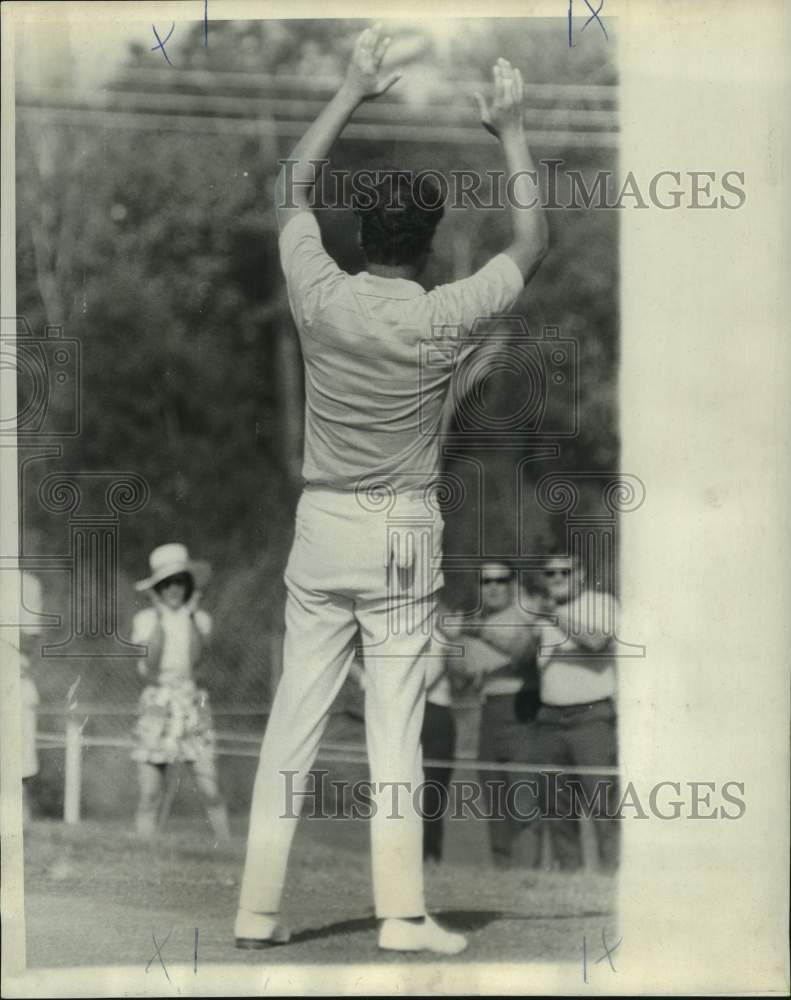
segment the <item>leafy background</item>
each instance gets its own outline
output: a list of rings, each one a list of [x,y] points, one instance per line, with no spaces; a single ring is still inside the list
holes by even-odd
[[[215,567],[204,601],[217,623],[208,684],[215,703],[257,705],[269,699],[277,673],[284,592],[281,578],[292,536],[292,515],[300,487],[301,377],[298,348],[284,295],[271,208],[276,163],[295,138],[256,127],[222,134],[206,129],[131,128],[119,124],[136,100],[165,110],[173,96],[225,95],[268,126],[278,122],[276,99],[322,96],[322,81],[341,77],[359,21],[211,22],[207,48],[201,23],[179,24],[167,48],[173,67],[147,45],[132,43],[110,80],[93,88],[108,113],[96,121],[42,121],[20,114],[17,127],[17,310],[38,337],[49,322],[81,343],[81,434],[63,444],[62,458],[31,461],[22,476],[22,555],[63,554],[68,544],[68,525],[37,503],[37,482],[58,470],[135,471],[150,484],[150,500],[139,514],[120,517],[119,601],[122,637],[139,602],[130,583],[146,575],[147,555],[156,544],[179,539]],[[372,140],[341,139],[332,166],[494,170],[503,167],[496,144],[467,145],[441,142],[444,109],[469,109],[470,83],[488,78],[493,60],[502,54],[523,68],[527,86],[537,84],[615,85],[615,43],[588,31],[570,50],[564,19],[461,21],[450,36],[406,24],[393,24],[393,56],[403,63],[404,80],[389,95],[412,119],[435,125],[440,140],[430,144],[391,139],[385,131]],[[618,212],[581,210],[550,211],[551,252],[517,306],[533,333],[552,325],[579,345],[578,435],[561,441],[559,458],[529,463],[526,498],[536,478],[548,471],[612,471],[617,470]],[[486,487],[483,509],[471,502],[447,516],[446,550],[449,555],[514,555],[516,545],[514,471],[526,449],[469,451],[483,469]],[[427,276],[428,287],[474,269],[502,247],[509,232],[504,211],[447,210]],[[40,660],[35,677],[44,702],[61,703],[77,678],[82,700],[133,704],[139,690],[132,659],[105,661],[100,657],[88,661]],[[560,141],[534,142],[534,158],[555,157],[586,175],[617,167],[615,150]],[[363,267],[348,214],[332,211],[320,218],[327,247],[349,271]],[[485,405],[492,414],[514,412],[525,395],[521,380],[501,373],[486,384]],[[534,505],[521,512],[528,526],[528,550],[538,552],[564,535],[565,525]],[[68,580],[62,572],[43,572],[47,610],[68,614]],[[76,66],[67,58],[42,69],[39,82],[68,95]],[[449,574],[446,601],[453,606],[474,602],[474,573]],[[450,460],[447,467],[471,485],[467,463]],[[267,73],[266,94],[240,76]],[[52,392],[53,414],[68,399]],[[64,630],[52,629],[45,639],[56,642]],[[583,506],[599,503],[583,491]],[[552,96],[538,102],[552,110]]]

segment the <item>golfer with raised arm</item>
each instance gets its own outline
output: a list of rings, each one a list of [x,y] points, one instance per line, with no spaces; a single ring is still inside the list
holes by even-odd
[[[454,351],[440,352],[446,361],[427,365],[422,348],[440,326],[461,331],[460,344],[476,319],[509,310],[548,248],[546,222],[539,208],[511,208],[512,243],[471,277],[426,292],[416,281],[427,260],[442,208],[407,176],[390,173],[372,198],[358,201],[356,209],[366,270],[352,277],[341,270],[323,248],[318,224],[310,207],[316,171],[360,103],[382,96],[399,78],[380,72],[389,41],[377,27],[364,31],[355,44],[345,81],[282,166],[276,189],[280,257],[304,358],[306,395],[304,489],[297,508],[295,538],[285,575],[287,594],[283,671],[266,729],[253,793],[246,859],[234,936],[238,947],[257,948],[290,940],[279,914],[289,852],[301,803],[312,787],[309,775],[332,704],[350,669],[357,641],[363,643],[366,737],[373,792],[371,804],[372,879],[380,949],[453,954],[464,950],[466,939],[439,926],[425,911],[419,786],[423,779],[420,738],[424,704],[426,652],[440,587],[442,518],[430,494],[439,472],[438,430],[454,366]],[[494,68],[494,99],[490,106],[477,94],[483,124],[502,143],[516,207],[540,202],[523,126],[523,85],[520,73],[501,59]],[[418,544],[407,526],[430,524],[430,544]]]

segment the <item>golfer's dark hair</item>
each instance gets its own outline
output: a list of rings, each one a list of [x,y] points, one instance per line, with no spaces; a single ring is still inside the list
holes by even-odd
[[[355,200],[355,211],[360,221],[360,238],[363,249],[369,262],[391,266],[412,263],[429,250],[436,229],[443,215],[443,200],[440,186],[431,175],[407,175],[393,171],[383,173],[374,188]]]

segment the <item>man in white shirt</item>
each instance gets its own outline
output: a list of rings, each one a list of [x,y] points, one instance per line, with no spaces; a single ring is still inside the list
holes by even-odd
[[[278,918],[289,852],[310,769],[333,702],[348,673],[359,633],[365,662],[365,718],[374,807],[371,823],[373,888],[381,949],[458,953],[466,940],[441,928],[426,914],[423,890],[421,818],[410,793],[422,782],[420,734],[424,708],[425,656],[443,574],[440,569],[442,517],[429,496],[439,471],[438,431],[454,365],[453,350],[442,365],[427,365],[422,349],[438,327],[454,327],[464,338],[477,318],[509,310],[546,252],[547,224],[539,208],[511,208],[512,242],[470,278],[426,292],[416,281],[427,260],[442,212],[405,177],[378,186],[370,204],[357,203],[360,241],[367,260],[366,271],[350,277],[323,249],[318,224],[310,208],[317,162],[325,159],[358,105],[386,93],[399,77],[380,73],[388,42],[376,28],[364,31],[355,44],[344,83],[286,160],[275,187],[281,261],[305,365],[305,487],[297,509],[295,540],[286,571],[287,597],[283,671],[267,726],[252,801],[247,856],[235,929],[236,946],[255,949],[290,939]],[[508,169],[515,178],[513,205],[538,205],[541,200],[523,126],[523,86],[520,72],[501,59],[494,69],[495,95],[491,107],[479,98],[483,125],[501,141]]]
[[[611,870],[618,864],[618,821],[605,813],[614,813],[617,805],[616,779],[595,774],[574,776],[574,766],[614,767],[617,763],[616,718],[616,673],[613,646],[618,608],[614,596],[586,586],[584,567],[578,557],[557,553],[549,558],[543,574],[547,596],[546,612],[555,618],[555,624],[542,627],[539,657],[541,703],[536,722],[542,762],[567,768],[565,777],[572,779],[578,792],[576,804],[567,780],[558,782],[555,795],[549,795],[549,809],[555,820],[550,823],[554,856],[563,869],[577,868],[581,861],[579,826],[574,814],[588,806],[580,800],[583,794],[592,807],[600,867]]]

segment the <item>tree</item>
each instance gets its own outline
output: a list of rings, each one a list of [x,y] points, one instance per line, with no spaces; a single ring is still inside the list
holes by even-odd
[[[261,662],[272,658],[270,637],[282,627],[282,572],[291,537],[291,518],[297,491],[302,375],[278,261],[271,202],[276,162],[293,144],[295,125],[308,120],[332,79],[340,78],[357,21],[302,21],[211,22],[207,49],[201,23],[178,31],[168,48],[175,67],[141,46],[131,50],[127,64],[106,90],[110,116],[70,125],[50,120],[18,133],[18,302],[34,329],[59,322],[83,344],[83,433],[65,449],[68,468],[133,470],[147,478],[153,499],[141,515],[123,526],[122,568],[128,580],[144,575],[146,554],[155,544],[180,538],[216,566],[214,589],[207,598],[218,612],[217,682],[224,699],[265,697],[268,689]],[[520,305],[533,332],[551,324],[580,343],[579,436],[562,444],[561,459],[531,470],[616,468],[617,217],[601,211],[552,212],[552,251]],[[464,94],[501,53],[526,66],[528,83],[607,83],[616,79],[612,53],[600,40],[569,53],[560,21],[516,20],[470,23],[441,46],[413,26],[398,29],[396,42],[420,86],[393,88],[387,105],[406,120],[436,126],[437,109],[477,127]],[[493,169],[501,166],[496,146],[398,141],[386,135],[375,140],[343,139],[333,165],[350,169],[374,166]],[[507,224],[504,212],[447,211],[428,278],[431,284],[462,275],[504,246]],[[345,212],[327,213],[320,218],[329,250],[352,272],[364,265]],[[506,548],[515,519],[513,493],[502,485],[483,510],[487,540]],[[558,155],[587,174],[614,165],[614,153],[543,144],[537,155]],[[506,413],[518,407],[525,386],[500,375],[486,389],[486,405]],[[481,512],[469,507],[449,515],[449,551],[465,552]],[[27,522],[54,551],[59,546],[61,529],[33,505]],[[489,480],[511,483],[510,459],[492,451],[481,458]],[[177,98],[194,100],[192,128],[177,127],[170,113]],[[221,132],[212,127],[216,97],[228,98]],[[550,111],[564,102],[544,89],[536,105]],[[451,599],[463,598],[467,584],[451,582]],[[537,519],[534,541],[553,526]],[[142,93],[147,103],[144,118],[138,113]]]

